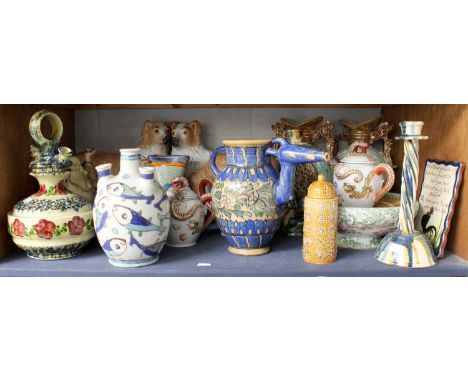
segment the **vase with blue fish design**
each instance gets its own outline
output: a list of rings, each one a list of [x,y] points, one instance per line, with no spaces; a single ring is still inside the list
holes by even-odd
[[[318,161],[329,160],[328,153],[302,146],[294,145],[283,138],[276,138],[271,141],[267,139],[225,140],[222,146],[215,149],[210,159],[211,167],[216,178],[211,191],[217,224],[229,243],[229,251],[237,255],[261,255],[269,252],[269,244],[279,227],[288,202],[293,198],[294,171],[295,165]],[[218,153],[225,153],[227,158],[226,167],[222,170],[218,169],[215,162]],[[271,157],[276,157],[282,167],[279,173],[271,163]],[[271,144],[278,144],[279,148],[275,149]]]
[[[26,252],[29,257],[41,260],[57,260],[70,258],[80,253],[85,246],[95,235],[92,217],[92,204],[84,197],[74,193],[66,188],[66,182],[70,176],[72,163],[71,159],[72,153],[71,149],[64,147],[58,147],[63,131],[63,126],[59,116],[46,110],[42,110],[35,113],[30,120],[29,131],[36,145],[30,147],[33,160],[30,164],[30,175],[37,179],[39,188],[37,192],[16,204],[8,215],[8,231],[12,235],[14,243]],[[49,138],[44,137],[41,130],[41,123],[44,119],[48,119],[52,128],[52,132]]]
[[[141,165],[140,149],[121,149],[120,172],[116,176],[112,175],[111,164],[104,164],[96,167],[99,178],[93,212],[95,228],[98,239],[111,264],[120,267],[137,267],[149,265],[158,261],[160,253],[166,241],[169,230],[170,221],[169,202],[166,193],[154,178],[154,167]]]

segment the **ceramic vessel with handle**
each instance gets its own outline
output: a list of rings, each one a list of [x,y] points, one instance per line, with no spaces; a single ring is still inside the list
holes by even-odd
[[[72,149],[64,147],[58,147],[63,131],[62,123],[58,115],[43,109],[32,116],[29,126],[30,133],[37,146],[31,146],[31,152],[34,158],[30,165],[30,175],[36,178],[39,184],[39,191],[17,203],[8,215],[8,229],[13,238],[15,244],[26,251],[29,257],[42,260],[53,260],[70,258],[80,253],[83,248],[95,235],[93,227],[91,203],[85,198],[66,189],[65,184],[70,175]],[[52,127],[52,133],[49,140],[42,135],[41,123],[44,118],[48,119]]]
[[[188,180],[183,177],[178,177],[172,180],[171,185],[167,192],[170,204],[171,221],[170,226],[169,233],[166,244],[173,247],[186,247],[193,246],[197,241],[200,235],[214,219],[214,211],[211,205],[212,195],[204,194],[200,197],[190,189]],[[205,218],[207,209],[210,214]]]
[[[392,167],[385,163],[375,163],[373,159],[367,152],[369,144],[362,142],[356,142],[351,144],[348,151],[342,155],[337,157],[339,163],[335,166],[333,180],[341,205],[348,207],[372,207],[390,190],[393,185],[395,177]],[[386,173],[386,180],[381,176]]]
[[[218,226],[229,242],[229,252],[239,255],[260,255],[269,252],[269,243],[279,227],[286,205],[293,197],[294,165],[323,160],[328,158],[324,152],[300,146],[290,144],[286,139],[276,138],[271,141],[266,139],[230,140],[223,141],[224,146],[216,148],[210,158],[211,166],[216,178],[211,191]],[[218,169],[215,162],[218,153],[225,153],[227,157],[226,167],[222,170]],[[281,165],[280,174],[271,163],[271,157],[276,157]],[[271,143],[280,145],[278,149],[271,147]]]

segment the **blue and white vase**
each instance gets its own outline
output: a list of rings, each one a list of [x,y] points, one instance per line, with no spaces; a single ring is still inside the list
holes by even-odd
[[[211,191],[212,195],[212,200],[218,226],[229,242],[229,252],[239,255],[260,255],[268,253],[270,241],[279,227],[286,205],[293,198],[294,165],[323,160],[327,157],[325,153],[305,147],[290,144],[286,139],[276,138],[271,141],[263,139],[235,140],[227,140],[223,141],[224,146],[216,148],[211,156],[210,160],[211,166],[216,178]],[[225,153],[227,157],[226,167],[222,171],[217,168],[215,163],[216,157],[219,153]],[[271,163],[271,156],[277,157],[281,166],[280,174]],[[269,147],[271,143],[280,145],[279,149]]]
[[[93,217],[97,236],[101,246],[108,257],[110,264],[121,267],[137,267],[149,265],[158,261],[160,253],[166,241],[170,223],[169,204],[166,193],[154,179],[154,168],[140,165],[140,149],[121,149],[120,170],[119,175],[112,176],[111,164],[104,164],[96,167],[99,178],[96,197],[93,210]]]

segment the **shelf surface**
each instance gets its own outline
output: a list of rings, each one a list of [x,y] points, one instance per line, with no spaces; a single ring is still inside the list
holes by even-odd
[[[119,268],[111,265],[95,239],[82,254],[71,259],[52,261],[42,261],[28,258],[23,251],[17,251],[0,260],[0,276],[170,276],[339,276],[343,277],[352,276],[468,276],[468,263],[457,256],[448,253],[435,267],[423,269],[408,269],[389,266],[374,260],[374,250],[359,250],[339,249],[337,262],[325,265],[316,265],[305,263],[302,259],[301,249],[302,245],[302,237],[292,237],[277,235],[272,243],[272,251],[266,255],[254,257],[244,257],[231,254],[227,251],[227,241],[220,235],[218,230],[213,227],[203,234],[196,246],[185,248],[164,247],[158,263],[146,267],[136,268]],[[204,263],[210,266],[199,266]]]

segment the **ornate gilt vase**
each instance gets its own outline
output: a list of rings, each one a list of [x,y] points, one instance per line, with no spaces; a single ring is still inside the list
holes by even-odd
[[[357,123],[347,120],[339,120],[338,122],[342,125],[343,129],[340,139],[346,140],[350,146],[351,145],[356,142],[360,142],[369,144],[367,152],[374,162],[379,163],[386,163],[392,167],[392,160],[390,155],[393,142],[388,136],[393,127],[387,122],[382,123],[382,117],[378,117],[373,119]],[[372,145],[380,139],[383,143],[383,149],[381,152]],[[338,152],[337,156],[339,157],[345,155],[349,148],[344,148]]]
[[[260,255],[268,253],[270,241],[279,227],[286,205],[293,197],[293,190],[294,168],[296,164],[322,160],[326,158],[325,153],[308,148],[290,144],[286,139],[278,138],[271,141],[263,139],[233,140],[223,140],[225,146],[219,147],[214,151],[210,158],[211,166],[216,178],[211,191],[216,218],[218,226],[229,242],[229,252],[239,255]],[[215,161],[217,155],[222,152],[226,154],[227,158],[226,167],[222,170],[217,169]],[[271,163],[271,157],[276,157],[281,165],[281,172],[277,171]],[[280,145],[278,149],[270,147],[271,143]]]
[[[29,257],[42,260],[54,260],[70,258],[78,254],[83,248],[95,235],[92,218],[92,206],[87,199],[66,189],[65,182],[70,176],[71,157],[72,151],[65,147],[58,147],[63,131],[62,122],[57,115],[46,110],[42,110],[32,116],[29,126],[30,133],[37,146],[32,146],[31,151],[34,157],[30,165],[30,175],[36,178],[39,183],[39,190],[34,194],[16,204],[8,215],[8,229],[13,238],[14,243],[25,251]],[[52,124],[52,135],[50,139],[46,139],[41,133],[41,120],[46,117]]]

